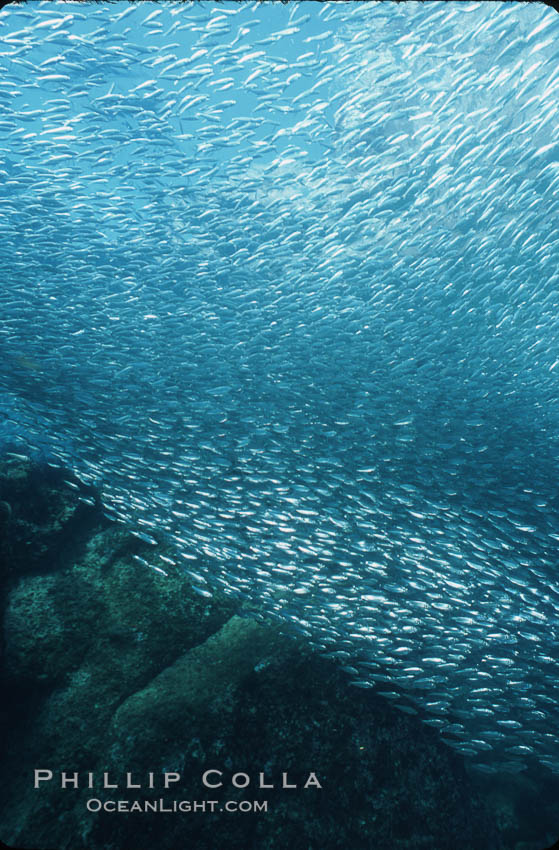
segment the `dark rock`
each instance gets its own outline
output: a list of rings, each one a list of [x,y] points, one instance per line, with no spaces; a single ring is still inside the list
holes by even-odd
[[[0,472],[0,514],[0,568],[4,577],[8,581],[23,572],[51,572],[54,564],[70,563],[90,530],[102,521],[102,512],[96,496],[91,489],[83,486],[68,472],[45,465],[39,466],[16,456],[3,462]]]
[[[140,850],[144,847],[261,850],[351,848],[496,850],[502,845],[495,825],[472,788],[461,760],[418,718],[397,711],[372,692],[349,687],[341,671],[275,626],[246,618],[239,602],[224,597],[203,598],[195,593],[179,570],[168,568],[166,576],[145,566],[154,551],[104,517],[90,493],[82,503],[80,487],[66,487],[67,476],[18,462],[0,474],[0,500],[11,505],[2,546],[14,556],[4,575],[5,655],[1,679],[7,697],[2,707],[5,755],[0,770],[3,791],[0,815],[0,837],[12,845],[48,850]],[[266,812],[88,812],[88,799],[142,801],[202,801],[268,803]],[[223,787],[211,789],[202,784],[202,774],[209,769],[222,771]],[[81,787],[60,789],[60,772],[79,773]],[[54,780],[33,788],[33,769],[51,769]],[[182,779],[166,791],[161,785],[164,772],[178,772]],[[244,789],[230,783],[236,773],[247,774],[251,783]],[[128,771],[142,789],[123,788]],[[119,789],[101,788],[104,771]],[[313,772],[322,787],[302,787]],[[274,788],[259,788],[260,773]],[[281,788],[283,773],[296,788]],[[88,771],[94,774],[93,788],[85,787]],[[151,771],[155,788],[147,787]]]

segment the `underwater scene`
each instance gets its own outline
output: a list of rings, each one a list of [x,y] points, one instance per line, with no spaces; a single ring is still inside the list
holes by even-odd
[[[559,16],[545,4],[513,2],[61,2],[39,0],[0,9],[0,546],[2,569],[4,727],[0,837],[12,847],[64,850],[222,848],[545,850],[559,836]],[[223,794],[223,809],[134,809],[149,797],[176,803],[188,790],[190,804]],[[248,803],[271,805],[225,816],[225,799]]]

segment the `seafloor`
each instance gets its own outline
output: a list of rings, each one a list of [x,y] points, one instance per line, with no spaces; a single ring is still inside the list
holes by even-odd
[[[303,642],[276,625],[248,616],[239,601],[217,595],[208,600],[194,593],[184,576],[170,567],[167,576],[150,569],[133,556],[148,557],[145,544],[105,518],[96,496],[65,473],[12,457],[0,467],[0,549],[4,634],[1,676],[3,685],[0,838],[11,846],[44,850],[140,850],[144,847],[257,850],[325,850],[336,848],[388,850],[499,850],[540,850],[557,838],[553,796],[524,775],[478,785],[467,772],[464,762],[415,716],[402,713],[371,691],[350,687],[335,663],[310,652]],[[87,800],[156,800],[185,801],[267,801],[267,812],[88,812]],[[205,769],[222,770],[225,787],[211,791],[200,784]],[[104,771],[110,783],[123,782],[128,771],[141,790],[98,788]],[[163,770],[181,774],[181,782],[165,792],[160,783]],[[60,789],[60,772],[78,773],[81,787]],[[229,778],[240,771],[251,778],[248,788],[231,787]],[[53,779],[34,789],[35,769],[52,771]],[[301,787],[313,771],[323,788]],[[95,788],[83,787],[88,772],[94,773]],[[258,789],[259,773],[275,788]],[[294,788],[280,788],[284,771]],[[155,788],[145,787],[152,772]]]

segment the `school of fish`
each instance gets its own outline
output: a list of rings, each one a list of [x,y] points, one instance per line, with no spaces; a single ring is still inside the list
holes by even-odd
[[[286,622],[348,670],[348,686],[373,687],[402,710],[417,714],[483,771],[517,771],[538,762],[559,773],[559,468],[559,16],[543,4],[485,3],[226,3],[39,3],[6,6],[0,13],[0,441],[12,452],[46,456],[102,488],[106,510],[154,548],[141,561],[164,572],[170,556],[160,556],[156,541],[172,538],[176,560],[203,596],[219,588]]]

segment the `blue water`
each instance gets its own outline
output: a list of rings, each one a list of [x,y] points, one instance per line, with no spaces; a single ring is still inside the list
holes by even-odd
[[[166,535],[199,594],[237,593],[297,628],[320,650],[342,660],[350,687],[373,687],[440,730],[444,738],[483,770],[519,771],[532,761],[558,771],[557,645],[559,588],[556,575],[557,515],[559,246],[556,229],[559,179],[557,17],[541,4],[460,3],[354,4],[225,4],[34,4],[0,11],[0,158],[1,316],[0,438],[5,448],[62,463],[102,489],[106,509],[155,547],[145,565],[163,567],[154,544]]]

